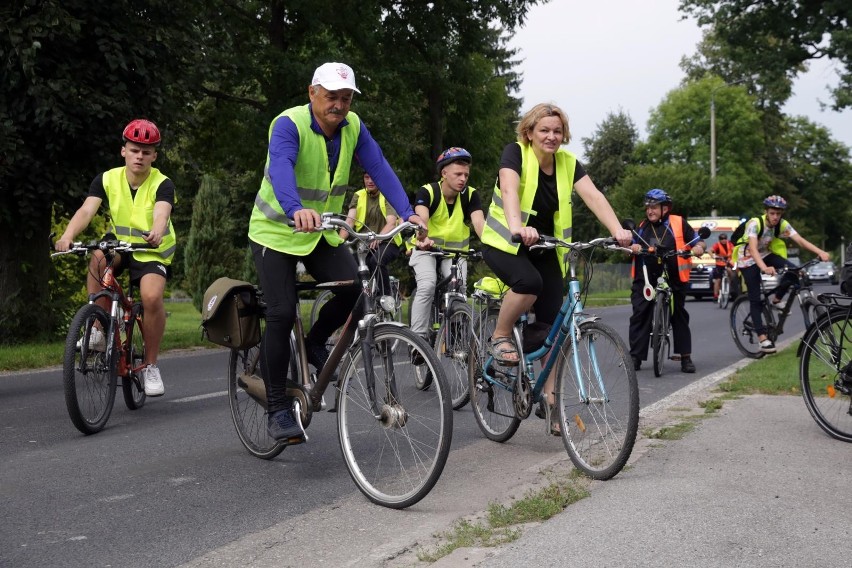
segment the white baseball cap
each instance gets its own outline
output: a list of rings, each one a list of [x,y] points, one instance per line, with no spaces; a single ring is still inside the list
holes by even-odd
[[[311,84],[312,86],[319,85],[330,91],[334,91],[342,89],[350,89],[360,94],[356,86],[354,72],[351,67],[343,63],[329,62],[318,67],[315,71]]]

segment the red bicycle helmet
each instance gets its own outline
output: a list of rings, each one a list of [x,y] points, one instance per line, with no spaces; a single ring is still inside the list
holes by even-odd
[[[158,145],[161,141],[161,136],[157,127],[153,122],[143,119],[135,119],[126,126],[123,132],[123,138],[125,142],[132,142],[147,145]]]

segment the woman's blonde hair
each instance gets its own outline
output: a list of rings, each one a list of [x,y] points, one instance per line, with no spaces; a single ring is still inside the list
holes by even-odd
[[[563,137],[562,144],[567,144],[571,138],[567,116],[558,106],[545,103],[540,103],[531,108],[521,119],[516,129],[518,142],[525,144],[529,144],[529,135],[534,129],[537,123],[543,118],[553,116],[558,117],[562,123],[563,131]]]

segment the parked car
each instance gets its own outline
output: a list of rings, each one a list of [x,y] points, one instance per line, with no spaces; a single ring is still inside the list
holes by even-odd
[[[820,262],[808,268],[808,274],[811,280],[815,282],[828,282],[831,284],[835,285],[839,283],[839,272],[837,266],[832,262],[828,261],[826,262]]]
[[[780,283],[780,278],[777,274],[773,275],[761,274],[763,289],[769,291],[776,287]],[[802,263],[800,259],[797,255],[798,253],[798,249],[788,249],[788,256],[787,260],[799,267]]]

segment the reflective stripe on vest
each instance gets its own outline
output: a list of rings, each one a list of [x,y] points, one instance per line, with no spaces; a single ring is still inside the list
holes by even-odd
[[[554,236],[570,242],[572,235],[572,213],[571,198],[576,161],[576,157],[570,152],[561,148],[554,155],[555,163],[556,184],[558,195],[558,209],[554,215]],[[503,207],[502,193],[496,183],[481,239],[483,243],[511,254],[517,254],[520,245],[511,241],[512,234],[508,226]],[[537,214],[532,208],[537,189],[540,166],[531,146],[518,143],[521,147],[522,160],[520,184],[518,190],[522,226],[528,226],[529,216]],[[559,249],[558,258],[563,277],[567,274],[569,249]]]
[[[311,129],[312,118],[309,105],[286,109],[271,122],[268,133],[270,140],[275,122],[285,116],[291,119],[297,128],[299,136],[299,150],[295,167],[297,190],[302,207],[320,212],[330,212],[339,213],[343,208],[351,164],[361,127],[361,121],[355,113],[349,112],[346,118],[348,123],[340,129],[341,141],[339,159],[332,179],[330,175],[325,137]],[[343,242],[336,231],[297,233],[286,222],[288,217],[275,196],[269,173],[270,156],[268,152],[260,189],[256,196],[249,225],[249,238],[259,244],[287,254],[305,256],[312,252],[322,237],[334,247]]]
[[[136,191],[135,198],[132,194],[126,174],[126,167],[118,167],[103,173],[103,186],[108,200],[111,222],[111,229],[119,239],[132,243],[145,243],[142,233],[150,231],[153,226],[153,215],[157,190],[162,183],[169,178],[153,167],[147,178]],[[160,262],[166,265],[171,263],[176,247],[176,237],[172,223],[170,218],[159,247],[150,251],[134,252],[132,257],[140,262]]]
[[[440,193],[437,207],[434,214],[430,215],[428,223],[428,237],[441,247],[458,250],[468,250],[470,243],[470,229],[465,223],[463,207],[459,201],[460,196],[456,196],[456,204],[451,215],[449,209],[442,193]],[[428,191],[430,197],[429,204],[435,199],[434,191],[440,192],[440,185],[436,183],[422,186]],[[475,188],[468,186],[469,198],[472,198]]]
[[[355,229],[360,231],[359,226],[364,226],[365,224],[367,209],[367,203],[370,198],[365,188],[354,192],[357,198],[355,223],[356,223]],[[385,220],[382,226],[373,232],[380,232],[386,223],[387,213],[387,200],[380,192],[378,195],[380,210]],[[393,242],[398,245],[402,245],[402,237],[398,234],[393,238]]]

